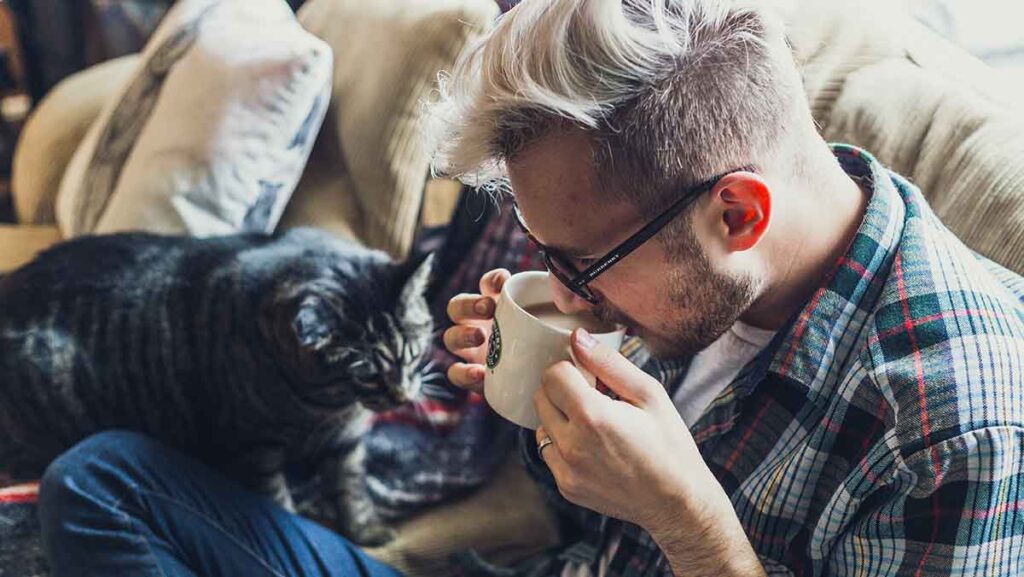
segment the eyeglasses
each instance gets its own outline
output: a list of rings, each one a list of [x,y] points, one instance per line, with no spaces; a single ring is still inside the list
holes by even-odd
[[[724,177],[737,172],[752,171],[752,167],[742,167],[722,174],[686,190],[679,199],[653,220],[592,264],[581,271],[572,263],[572,259],[558,250],[545,246],[534,237],[527,227],[517,204],[513,204],[514,213],[519,225],[527,236],[540,250],[548,271],[568,289],[591,304],[598,304],[600,300],[589,284],[615,264],[627,256],[656,234],[698,198],[711,189]]]

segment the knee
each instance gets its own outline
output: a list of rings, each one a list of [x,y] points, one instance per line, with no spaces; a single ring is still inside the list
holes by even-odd
[[[59,574],[70,574],[76,571],[83,555],[93,554],[88,549],[98,543],[91,537],[98,535],[114,535],[123,525],[123,504],[131,502],[140,484],[145,482],[145,472],[159,457],[153,449],[158,443],[138,434],[120,431],[110,431],[93,435],[70,449],[50,464],[42,478],[39,493],[39,516],[43,548]]]
[[[44,523],[48,515],[65,510],[69,500],[86,495],[98,496],[103,493],[121,493],[122,487],[117,487],[130,479],[132,469],[138,466],[156,442],[141,434],[124,431],[105,431],[91,436],[74,446],[51,463],[42,477],[39,490],[39,502],[40,514]]]
[[[78,477],[86,476],[107,468],[119,468],[128,463],[135,463],[142,459],[157,442],[141,434],[127,431],[112,430],[94,434],[77,444],[53,461],[47,469],[43,477],[44,486],[69,476]]]

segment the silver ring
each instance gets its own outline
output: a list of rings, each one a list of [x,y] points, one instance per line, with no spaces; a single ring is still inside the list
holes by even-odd
[[[538,455],[542,457],[542,451],[550,445],[554,443],[550,436],[546,436],[538,443],[537,448]]]

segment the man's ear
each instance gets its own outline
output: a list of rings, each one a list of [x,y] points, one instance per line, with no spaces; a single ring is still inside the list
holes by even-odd
[[[713,196],[721,205],[721,218],[723,228],[726,234],[728,251],[735,252],[749,250],[758,244],[766,232],[771,221],[772,192],[768,185],[760,175],[750,172],[736,172],[724,176],[712,189]]]

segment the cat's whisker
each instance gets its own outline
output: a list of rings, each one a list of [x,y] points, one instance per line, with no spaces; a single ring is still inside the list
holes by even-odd
[[[435,372],[421,376],[421,383],[427,383],[444,382],[447,378],[445,374],[440,372]]]
[[[433,368],[437,366],[437,360],[431,359],[424,363],[419,371],[421,375],[431,376],[429,375],[433,372]]]
[[[433,382],[429,383],[424,383],[421,389],[421,395],[425,398],[442,401],[451,401],[458,398],[459,392],[448,385],[441,384],[440,382]]]
[[[428,384],[432,385],[446,382],[447,378],[445,374],[440,372],[435,372],[426,375],[420,376],[421,384]]]

